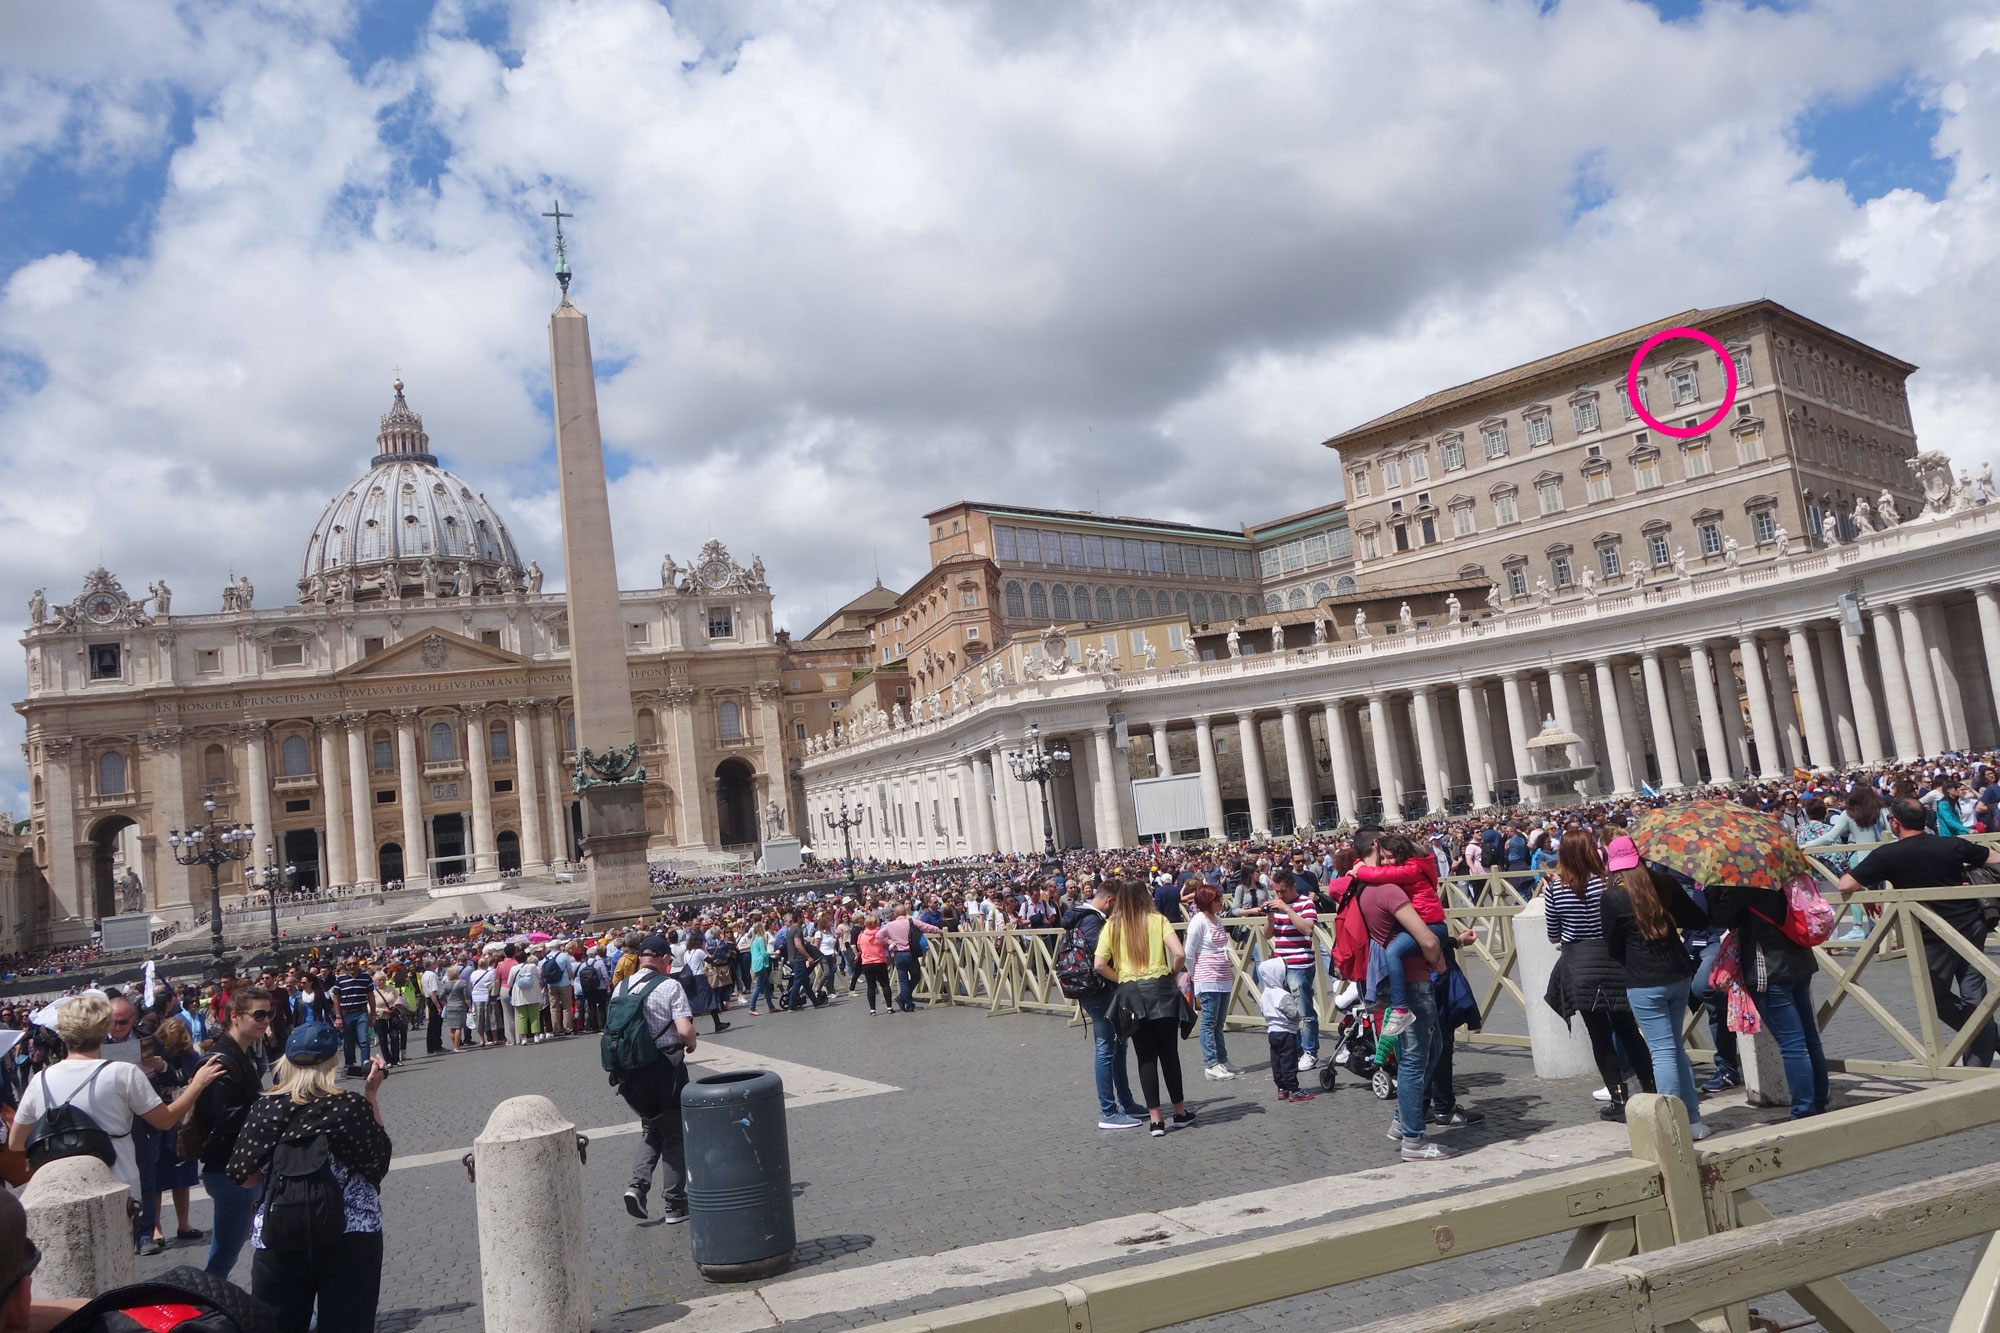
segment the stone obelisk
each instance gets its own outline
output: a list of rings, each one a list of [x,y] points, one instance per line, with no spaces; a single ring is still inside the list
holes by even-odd
[[[650,912],[651,885],[645,856],[647,840],[643,795],[644,770],[639,766],[623,624],[621,615],[587,318],[569,299],[570,274],[560,229],[562,214],[557,204],[557,270],[563,297],[549,324],[576,740],[578,759],[571,783],[581,805],[584,857],[589,872],[592,915],[605,919]]]

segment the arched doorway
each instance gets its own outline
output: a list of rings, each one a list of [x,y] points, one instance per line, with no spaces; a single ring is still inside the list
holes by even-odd
[[[519,834],[509,830],[500,832],[496,838],[499,868],[503,872],[519,872],[522,867]]]
[[[379,883],[386,885],[393,881],[400,881],[404,874],[402,849],[398,843],[384,843],[378,850]]]
[[[121,913],[119,880],[122,872],[137,873],[136,855],[121,856],[121,849],[128,854],[135,849],[136,839],[127,835],[126,830],[136,828],[136,821],[124,815],[111,815],[99,820],[91,829],[87,839],[93,844],[92,867],[92,889],[87,905],[91,916],[99,919]],[[140,911],[144,906],[143,895],[140,901]]]
[[[759,842],[754,771],[748,763],[738,758],[723,760],[715,772],[715,794],[720,844],[725,847],[753,844]]]

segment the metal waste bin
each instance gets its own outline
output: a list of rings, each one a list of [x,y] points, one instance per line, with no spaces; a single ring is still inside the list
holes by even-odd
[[[681,1099],[685,1145],[692,1256],[701,1274],[713,1281],[738,1281],[769,1277],[789,1268],[796,1241],[782,1079],[769,1070],[745,1070],[705,1076],[685,1086]]]

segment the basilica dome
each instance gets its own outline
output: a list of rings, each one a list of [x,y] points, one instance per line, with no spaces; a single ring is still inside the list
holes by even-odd
[[[483,496],[437,464],[419,416],[408,407],[399,378],[391,411],[382,417],[377,452],[370,469],[330,502],[314,529],[305,552],[299,584],[302,603],[379,600],[444,595],[488,595],[519,591],[525,572],[504,522]]]

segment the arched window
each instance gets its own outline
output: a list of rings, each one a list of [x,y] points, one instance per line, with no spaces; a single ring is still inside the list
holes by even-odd
[[[1144,588],[1137,590],[1134,600],[1136,616],[1141,619],[1150,619],[1153,615],[1152,595],[1150,591]]]
[[[503,722],[489,727],[489,757],[494,760],[507,760],[510,756],[510,739],[507,727]]]
[[[576,728],[575,715],[571,713],[565,717],[567,750],[573,751],[577,750]]]
[[[1025,618],[1027,612],[1021,584],[1017,581],[1009,581],[1005,586],[1004,593],[1006,615],[1010,618]]]
[[[1206,623],[1211,619],[1208,600],[1205,594],[1196,591],[1192,598],[1190,617],[1194,623]]]
[[[107,751],[100,756],[98,763],[98,787],[100,795],[114,795],[126,793],[126,769],[124,756],[119,751]]]
[[[640,709],[636,719],[638,740],[643,745],[652,745],[657,743],[658,736],[656,716],[651,709]]]
[[[1188,594],[1184,591],[1178,591],[1174,594],[1173,603],[1175,613],[1184,617],[1188,616],[1190,612],[1190,606]]]
[[[226,785],[229,780],[229,768],[227,752],[221,744],[211,744],[205,748],[203,759],[203,782],[210,786]]]
[[[1302,610],[1306,608],[1308,603],[1306,591],[1300,588],[1293,588],[1287,595],[1287,607],[1292,610]]]
[[[280,775],[284,777],[300,777],[309,775],[311,771],[309,748],[305,737],[295,734],[284,737],[281,743],[280,766]]]
[[[726,700],[719,705],[719,737],[724,740],[736,740],[742,737],[739,706],[735,702]]]
[[[1089,589],[1084,585],[1079,584],[1073,587],[1072,594],[1074,601],[1076,618],[1087,620],[1091,618],[1091,597]]]
[[[1031,582],[1028,589],[1028,603],[1031,617],[1039,621],[1048,619],[1050,613],[1045,587],[1039,582]]]
[[[1115,600],[1116,620],[1125,621],[1133,618],[1133,601],[1130,588],[1121,587],[1116,591]]]
[[[1264,608],[1266,612],[1278,612],[1284,610],[1284,603],[1280,596],[1275,593],[1265,595]]]
[[[1243,601],[1240,595],[1231,594],[1227,600],[1227,615],[1232,618],[1240,618],[1243,613]]]
[[[457,757],[453,726],[445,722],[436,722],[430,726],[428,734],[429,763],[445,763],[453,761]]]
[[[1052,617],[1059,621],[1067,621],[1071,618],[1069,593],[1067,587],[1058,583],[1053,585],[1051,594]]]
[[[1335,581],[1335,594],[1344,596],[1353,594],[1357,589],[1357,583],[1354,577],[1350,575],[1341,575]]]
[[[1096,611],[1096,619],[1105,622],[1113,620],[1113,605],[1110,590],[1106,587],[1100,585],[1095,591],[1094,599]]]
[[[33,777],[32,784],[32,799],[34,804],[40,804],[44,801],[43,792],[43,778],[38,774]]]
[[[1323,580],[1315,583],[1312,589],[1311,597],[1314,603],[1323,601],[1332,595],[1329,584]]]

